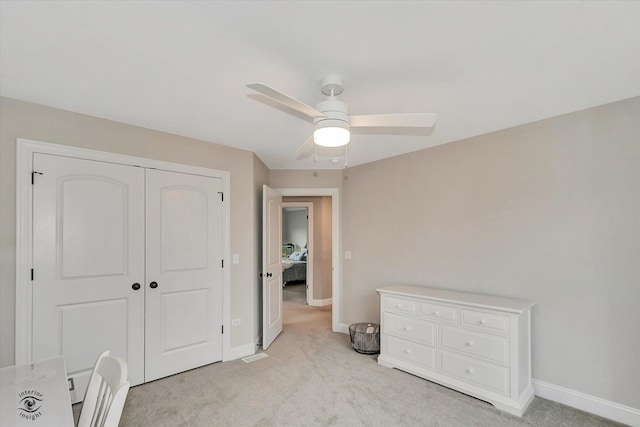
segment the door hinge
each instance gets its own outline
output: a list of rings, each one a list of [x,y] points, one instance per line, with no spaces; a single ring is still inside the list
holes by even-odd
[[[35,171],[32,171],[31,174],[31,183],[33,186],[35,182],[35,178],[34,178],[36,174],[41,175],[43,175],[43,173]]]
[[[223,203],[224,199],[224,194],[223,192],[219,192],[217,193],[221,195],[221,200]]]
[[[224,334],[224,325],[222,325],[221,328],[221,333]]]
[[[224,259],[222,259],[221,262],[221,267],[224,268]]]
[[[30,280],[33,281],[34,279],[34,269],[32,268],[30,272]]]

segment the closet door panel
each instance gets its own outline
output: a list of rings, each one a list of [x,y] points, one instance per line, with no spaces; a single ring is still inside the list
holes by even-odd
[[[125,359],[129,366],[129,377],[133,386],[144,381],[144,291],[131,288],[134,283],[144,283],[144,169],[134,167],[51,155],[34,154],[34,169],[39,173],[34,176],[33,199],[33,266],[34,270],[33,291],[32,360],[44,359],[60,355],[64,355],[69,376],[74,379],[75,389],[71,393],[72,401],[76,402],[82,400],[88,378],[98,355],[106,350]]]
[[[221,360],[222,354],[222,258],[223,251],[222,228],[222,179],[155,170],[146,170],[146,232],[146,285],[145,381],[149,381]]]

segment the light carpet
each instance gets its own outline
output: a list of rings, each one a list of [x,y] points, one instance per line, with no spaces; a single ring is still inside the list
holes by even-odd
[[[499,411],[489,404],[403,372],[379,366],[375,356],[360,355],[351,349],[348,335],[331,332],[331,307],[311,307],[285,300],[284,331],[267,350],[270,357],[247,364],[240,360],[210,365],[132,388],[129,393],[120,426],[403,426],[612,426],[617,424],[596,416],[536,397],[522,419]]]
[[[286,285],[283,289],[283,301],[288,302],[286,301],[301,304],[306,304],[306,283],[298,283],[294,284],[290,284]]]

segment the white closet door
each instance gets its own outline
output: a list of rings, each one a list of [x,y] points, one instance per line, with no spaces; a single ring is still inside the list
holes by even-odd
[[[39,174],[34,174],[33,209],[33,277],[32,359],[36,360],[64,355],[69,376],[74,378],[75,388],[71,393],[73,403],[82,400],[89,375],[98,355],[108,349],[127,360],[131,385],[142,383],[144,376],[144,169],[134,167],[48,155],[34,154],[34,168]],[[134,290],[136,282],[142,287]]]
[[[149,381],[221,360],[222,356],[222,259],[223,255],[222,222],[222,179],[154,170],[146,170],[146,183],[147,192],[146,203],[147,218],[146,227],[146,317],[145,380]]]

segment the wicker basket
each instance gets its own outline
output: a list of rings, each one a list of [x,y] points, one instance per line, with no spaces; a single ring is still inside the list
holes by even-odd
[[[378,354],[380,351],[380,327],[378,324],[370,323],[357,323],[349,326],[349,333],[352,346],[356,352],[363,354]]]

